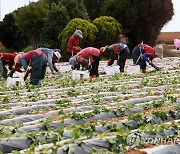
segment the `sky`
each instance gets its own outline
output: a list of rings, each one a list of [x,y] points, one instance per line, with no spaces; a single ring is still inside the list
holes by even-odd
[[[12,12],[18,8],[29,4],[29,1],[32,2],[37,2],[38,0],[0,0],[1,5],[0,8],[0,20],[2,21],[3,17],[4,19],[5,14],[7,14],[11,12]],[[172,20],[167,23],[163,28],[162,31],[165,32],[176,32],[176,31],[180,32],[180,0],[172,0],[174,7],[174,14],[175,14],[172,19]]]

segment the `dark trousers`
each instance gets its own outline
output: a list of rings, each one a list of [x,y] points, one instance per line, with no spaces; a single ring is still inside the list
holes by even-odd
[[[134,65],[137,63],[137,65],[140,65],[140,69],[146,69],[146,61],[145,61],[140,57],[139,61],[137,62],[137,61],[141,53],[140,47],[138,46],[136,46],[133,50],[132,52],[133,62]]]
[[[95,61],[91,64],[92,66],[92,68],[90,70],[90,76],[95,75],[96,75],[97,78],[99,76],[98,71],[99,63],[100,57],[92,56],[94,60]]]
[[[68,52],[67,51],[68,55],[68,59],[70,59],[72,57],[72,53]]]
[[[7,69],[3,63],[1,59],[0,60],[0,78],[3,77],[3,78],[7,78],[8,69],[7,71]]]
[[[125,52],[121,52],[120,51],[119,56],[117,63],[120,67],[120,72],[124,72],[124,69],[126,61],[128,54],[128,52],[124,51]]]
[[[37,56],[39,55],[35,54],[32,59],[32,70],[30,78],[30,83],[36,85],[38,84],[39,80],[40,80],[44,79],[47,65],[47,57],[44,53],[42,56]]]

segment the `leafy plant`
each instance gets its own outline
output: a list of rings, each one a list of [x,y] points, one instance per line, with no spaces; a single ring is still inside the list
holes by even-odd
[[[165,119],[166,121],[168,117],[168,113],[165,111],[155,111],[152,113],[156,115],[156,116],[164,121]]]
[[[72,96],[70,97],[76,96],[80,94],[81,93],[74,90],[70,90],[72,91],[68,91],[67,94],[67,95]]]
[[[10,101],[8,96],[4,96],[3,100],[2,101],[6,103],[8,103]]]
[[[59,106],[57,107],[63,108],[64,107],[68,107],[70,105],[69,100],[65,99],[61,99],[63,100],[56,100],[56,102],[55,103]]]
[[[117,117],[119,117],[125,115],[126,108],[124,107],[118,107],[118,108],[112,111]]]
[[[43,120],[43,125],[47,131],[48,129],[49,131],[50,125],[51,121],[52,122],[51,118],[47,118]]]

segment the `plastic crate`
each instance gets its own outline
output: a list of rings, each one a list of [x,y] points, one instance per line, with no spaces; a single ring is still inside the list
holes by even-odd
[[[130,65],[132,66],[128,66],[127,69],[127,74],[140,74],[141,73],[140,68],[140,66],[138,65]]]
[[[86,79],[90,78],[89,73],[88,71],[83,71],[73,70],[72,73],[72,79],[75,80]]]
[[[60,65],[59,70],[61,71],[59,72],[65,73],[66,72],[70,72],[72,70],[71,65],[67,64],[68,65]]]
[[[24,86],[25,84],[25,83],[23,78],[13,78],[9,77],[8,76],[6,85],[7,87],[20,86]]]
[[[114,75],[118,73],[120,73],[119,66],[105,66],[104,64],[104,70],[107,76],[108,75]]]

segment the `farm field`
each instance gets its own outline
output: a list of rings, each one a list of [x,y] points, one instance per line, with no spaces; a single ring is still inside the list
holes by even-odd
[[[156,65],[165,68],[158,72],[148,66],[148,73],[136,75],[118,74],[111,76],[104,75],[103,68],[104,62],[100,62],[100,77],[96,79],[76,80],[72,80],[69,73],[59,73],[56,77],[48,73],[41,87],[28,85],[24,87],[19,87],[7,88],[4,80],[0,80],[0,150],[3,153],[24,153],[28,154],[39,153],[80,154],[99,153],[106,154],[110,153],[143,154],[147,153],[160,154],[167,152],[180,152],[180,58],[175,57],[161,59],[155,59]],[[132,60],[127,60],[127,66],[131,64]]]

